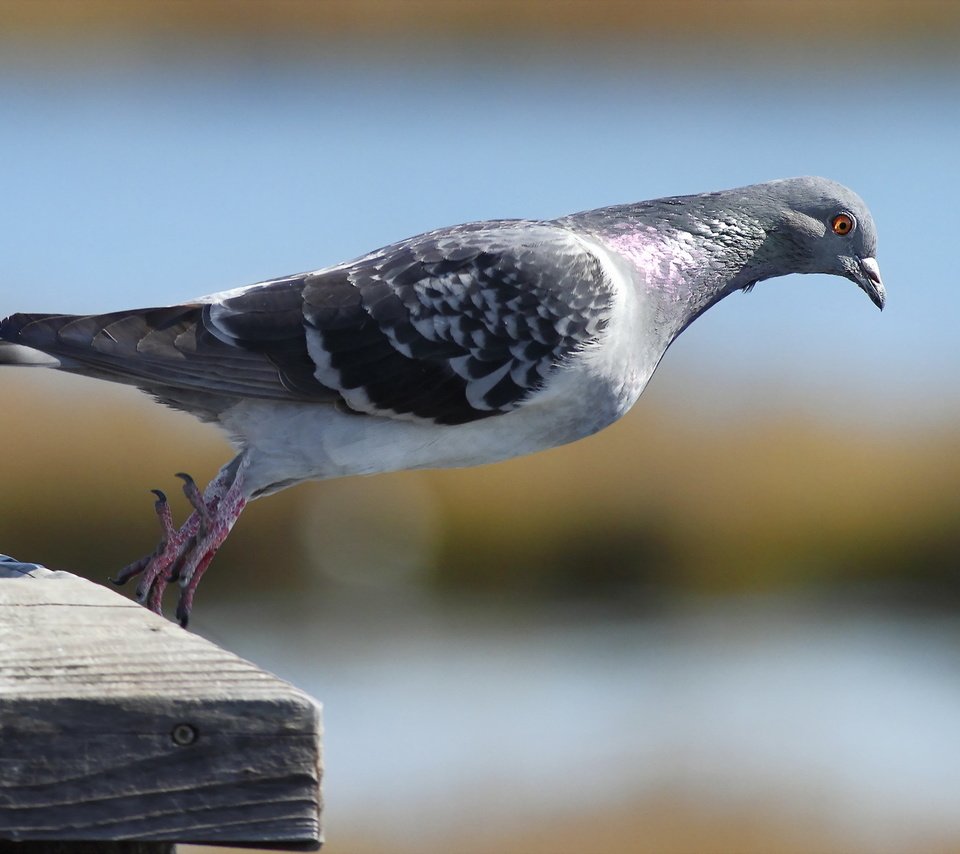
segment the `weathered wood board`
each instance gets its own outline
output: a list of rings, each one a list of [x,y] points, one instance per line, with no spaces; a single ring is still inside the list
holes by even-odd
[[[320,709],[309,696],[242,659],[150,612],[119,594],[66,573],[0,562],[0,840],[155,840],[254,845],[266,848],[314,850],[320,846]]]

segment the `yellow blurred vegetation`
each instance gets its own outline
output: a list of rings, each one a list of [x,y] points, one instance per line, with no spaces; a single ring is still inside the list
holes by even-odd
[[[280,39],[315,46],[317,39],[372,38],[388,45],[399,40],[428,39],[434,52],[465,40],[520,41],[527,45],[552,41],[615,40],[656,45],[663,41],[726,41],[751,42],[757,50],[781,51],[784,43],[814,50],[841,46],[843,53],[871,53],[895,45],[900,49],[911,46],[926,52],[937,45],[952,51],[960,25],[960,4],[938,0],[844,0],[676,0],[670,3],[639,0],[353,0],[133,0],[123,3],[109,0],[0,0],[0,34],[32,41],[50,37],[75,44],[87,37],[129,40],[187,35],[214,41]]]
[[[753,413],[743,420],[689,421],[650,393],[625,420],[590,439],[542,454],[477,469],[403,473],[300,486],[251,505],[214,564],[204,590],[234,582],[243,595],[267,586],[296,587],[356,573],[360,581],[423,583],[434,589],[520,597],[592,596],[609,601],[645,601],[656,591],[741,591],[804,585],[897,582],[937,597],[956,594],[960,551],[960,434],[947,427],[913,427],[873,432],[817,422],[809,412]],[[155,405],[134,390],[44,371],[10,371],[1,374],[6,401],[15,401],[0,421],[0,551],[101,578],[153,548],[158,532],[148,488],[168,490],[179,519],[189,510],[172,473],[184,470],[206,481],[232,453],[216,429]],[[375,572],[400,561],[407,574],[395,579]]]

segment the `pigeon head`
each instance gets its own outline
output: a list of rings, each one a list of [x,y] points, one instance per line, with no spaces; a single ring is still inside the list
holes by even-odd
[[[772,269],[769,275],[779,275],[784,272],[817,273],[840,275],[853,281],[866,293],[878,308],[883,309],[886,297],[876,258],[876,229],[868,208],[856,193],[840,184],[823,178],[805,177],[775,181],[743,190],[757,192],[757,201],[768,223],[767,238],[759,253],[769,259],[777,259],[776,266],[782,269]]]

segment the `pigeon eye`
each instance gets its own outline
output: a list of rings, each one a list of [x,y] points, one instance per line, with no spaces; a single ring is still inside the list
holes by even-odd
[[[855,224],[853,218],[846,214],[838,214],[831,220],[832,230],[838,235],[843,236],[849,234],[853,229]]]

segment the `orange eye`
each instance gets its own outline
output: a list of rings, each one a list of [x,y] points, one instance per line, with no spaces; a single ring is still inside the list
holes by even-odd
[[[849,234],[854,229],[854,221],[848,214],[838,214],[832,219],[831,223],[834,233],[841,236]]]

